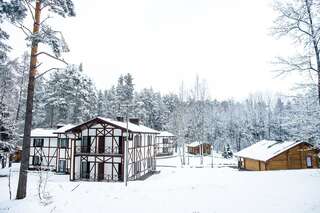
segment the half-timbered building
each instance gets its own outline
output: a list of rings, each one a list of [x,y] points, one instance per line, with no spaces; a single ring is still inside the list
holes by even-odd
[[[55,172],[67,174],[70,173],[70,156],[71,144],[68,137],[64,134],[64,130],[73,127],[70,125],[56,129],[44,129],[40,128],[34,129],[31,132],[30,156],[29,161],[29,169],[38,169],[55,171]]]
[[[301,141],[278,141],[262,140],[234,154],[239,158],[239,168],[241,169],[257,171],[272,170],[296,169],[319,168],[319,155],[318,157],[319,150],[308,143]]]
[[[156,155],[159,156],[168,155],[172,155],[176,150],[176,137],[172,133],[165,131],[161,131],[156,137]]]
[[[71,165],[71,169],[70,180],[77,180],[100,181],[123,181],[125,173],[125,141],[128,135],[128,175],[128,180],[134,180],[142,178],[154,172],[156,168],[155,159],[155,138],[158,132],[140,124],[138,119],[129,120],[127,128],[127,123],[120,119],[116,121],[108,118],[98,117],[74,127],[66,131],[70,138],[72,134]],[[127,135],[127,130],[129,134]]]

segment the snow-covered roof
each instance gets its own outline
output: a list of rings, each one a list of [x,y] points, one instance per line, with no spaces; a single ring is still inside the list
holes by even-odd
[[[174,137],[175,135],[169,132],[165,131],[160,131],[160,134],[156,136],[159,137]]]
[[[262,140],[234,154],[235,156],[257,160],[264,161],[264,162],[291,148],[301,143],[304,143],[301,141],[278,141]]]
[[[74,127],[67,130],[68,131],[72,131],[72,129],[80,127],[84,124],[89,123],[97,119],[101,121],[117,127],[119,127],[117,128],[127,129],[127,123],[125,122],[117,121],[107,118],[101,117],[97,117],[93,119],[84,123],[78,125]],[[155,130],[140,124],[141,125],[139,125],[129,122],[128,125],[128,129],[130,132],[137,133],[146,133],[155,134],[159,134],[159,132]]]
[[[62,134],[69,130],[70,129],[71,129],[76,126],[72,124],[68,124],[66,125],[65,125],[62,127],[54,131],[55,134]]]
[[[31,132],[31,137],[57,137],[56,133],[55,135],[54,132],[55,131],[57,130],[55,129],[49,129],[39,128],[35,128],[37,129],[33,129]]]
[[[209,144],[205,142],[196,141],[194,142],[193,142],[189,144],[186,145],[189,147],[196,147],[202,144]]]

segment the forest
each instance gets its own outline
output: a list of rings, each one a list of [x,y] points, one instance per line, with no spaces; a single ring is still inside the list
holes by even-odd
[[[272,95],[265,93],[255,93],[242,100],[213,100],[208,93],[208,85],[205,80],[195,75],[194,84],[191,88],[185,88],[183,82],[177,82],[180,87],[178,94],[163,94],[155,88],[144,88],[139,91],[135,89],[134,76],[129,73],[121,75],[115,85],[107,85],[105,90],[98,89],[95,84],[85,72],[82,64],[78,65],[69,65],[63,69],[55,70],[36,79],[33,116],[33,128],[54,128],[58,123],[69,124],[76,124],[90,119],[97,116],[101,116],[109,118],[124,117],[139,118],[143,124],[157,130],[166,130],[176,134],[179,144],[197,141],[204,141],[214,145],[214,150],[221,151],[228,143],[234,151],[239,150],[262,139],[281,140],[303,140],[313,143],[319,141],[319,136],[320,115],[316,96],[317,92],[315,86],[303,87],[295,90],[296,96]],[[21,136],[25,119],[26,97],[30,56],[26,53],[19,58],[7,60],[1,67],[0,79],[1,115],[0,120],[2,137],[8,137],[14,143],[21,144]]]

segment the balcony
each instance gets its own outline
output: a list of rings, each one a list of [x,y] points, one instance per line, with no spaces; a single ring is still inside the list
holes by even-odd
[[[82,146],[76,146],[75,150],[75,154],[78,155],[120,155],[122,154],[122,150],[117,147],[105,146],[107,147],[100,147],[94,148],[96,147]]]

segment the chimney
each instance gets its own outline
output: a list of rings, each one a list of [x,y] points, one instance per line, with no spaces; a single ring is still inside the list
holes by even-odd
[[[116,116],[116,120],[122,122],[124,122],[124,117],[122,117],[118,116],[117,118]]]
[[[64,124],[60,123],[59,122],[56,126],[57,129],[62,128],[60,127],[66,126]]]
[[[139,125],[139,118],[131,118],[130,117],[129,122],[134,124]]]

